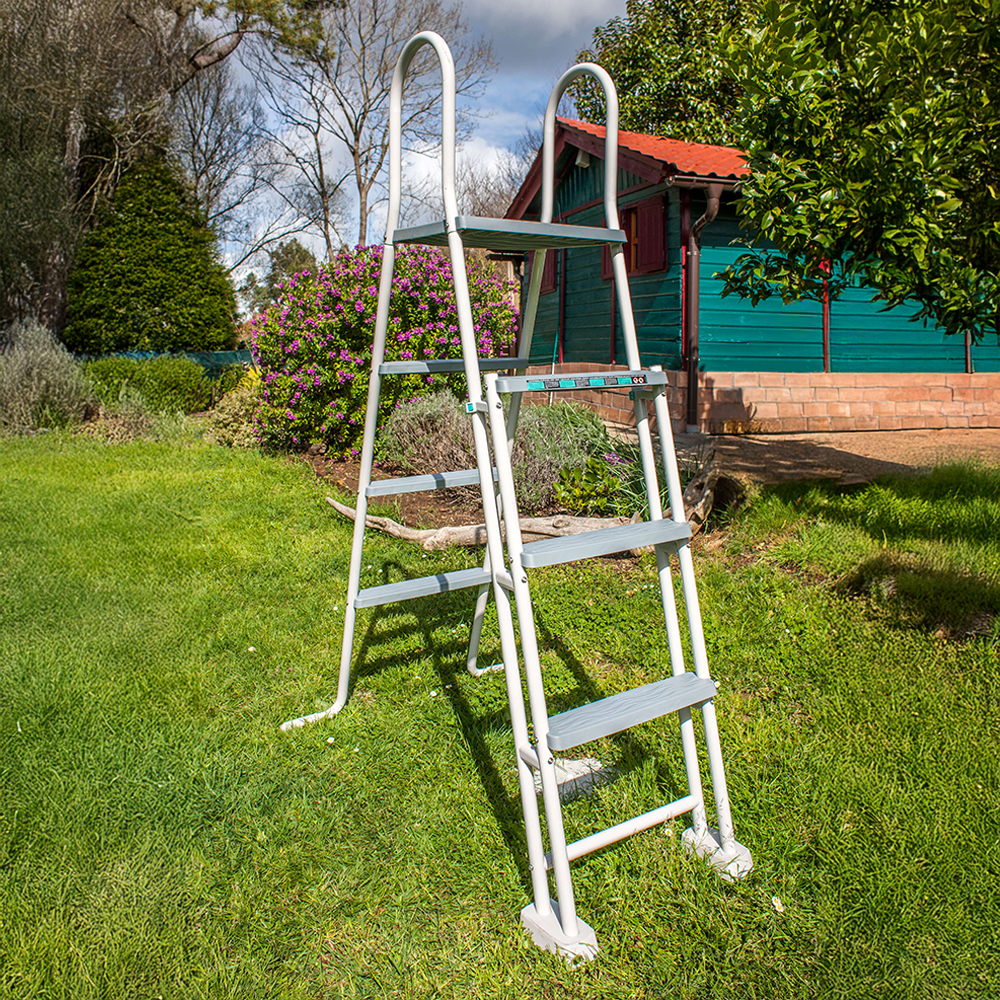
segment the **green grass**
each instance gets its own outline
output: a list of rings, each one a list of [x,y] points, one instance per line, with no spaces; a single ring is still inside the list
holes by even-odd
[[[650,831],[573,866],[581,914],[596,928],[603,952],[579,971],[528,945],[516,917],[530,896],[502,677],[464,674],[469,593],[361,613],[354,698],[334,721],[286,735],[276,731],[281,720],[327,705],[336,683],[350,528],[336,519],[303,465],[181,440],[110,446],[61,434],[0,442],[0,993],[11,998],[386,997],[692,998],[793,997],[994,997],[1000,992],[1000,835],[999,724],[1000,470],[964,466],[848,492],[821,485],[762,493],[728,523],[723,543],[696,555],[737,835],[753,849],[757,870],[741,884],[724,884],[678,848],[681,823]],[[604,562],[549,571],[535,592],[552,710],[663,675],[667,644],[656,629],[655,565],[647,557],[634,566]],[[675,725],[652,723],[586,749],[620,768],[619,780],[565,810],[571,836],[653,807],[684,784]],[[474,565],[476,553],[429,554],[393,540],[371,538],[363,582]]]

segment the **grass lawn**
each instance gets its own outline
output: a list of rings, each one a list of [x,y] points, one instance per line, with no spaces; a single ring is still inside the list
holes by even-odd
[[[757,870],[741,884],[723,883],[678,847],[682,823],[670,824],[578,862],[574,868],[580,915],[596,928],[602,954],[578,971],[529,945],[516,917],[530,897],[502,676],[463,673],[471,592],[361,613],[355,693],[347,708],[329,723],[281,735],[280,721],[327,705],[335,687],[350,538],[304,465],[182,441],[111,446],[61,434],[0,442],[0,996],[16,998],[385,997],[689,998],[798,997],[959,998],[1000,996],[1000,470],[965,467],[847,492],[819,484],[759,495],[695,553],[737,834],[753,851]],[[551,570],[535,591],[552,711],[664,675],[666,658],[651,556],[636,563],[600,562]],[[657,805],[685,782],[675,721],[664,719],[582,750],[618,767],[621,778],[566,810],[571,838]],[[372,537],[363,584],[476,564],[474,552],[434,553]]]

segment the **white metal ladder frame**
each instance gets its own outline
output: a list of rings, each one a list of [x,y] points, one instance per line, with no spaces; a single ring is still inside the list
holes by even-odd
[[[612,79],[603,68],[587,63],[570,68],[558,81],[546,107],[542,159],[542,209],[539,223],[459,217],[455,191],[455,73],[448,45],[434,32],[420,32],[405,44],[394,71],[390,100],[389,201],[349,575],[337,697],[330,709],[284,723],[283,730],[334,716],[348,699],[357,608],[463,587],[478,587],[466,667],[474,676],[486,671],[476,666],[482,623],[491,584],[496,605],[534,899],[522,912],[522,922],[538,945],[574,958],[588,959],[598,951],[594,930],[577,917],[569,862],[639,831],[690,811],[693,826],[683,834],[685,844],[730,878],[741,877],[753,867],[750,855],[734,836],[696,587],[662,370],[641,368],[617,212],[618,102]],[[622,709],[638,707],[639,722],[677,712],[689,789],[684,797],[567,845],[565,838],[552,740],[553,722],[562,725],[566,749],[590,738],[579,709],[548,717],[527,572],[529,567],[618,551],[638,543],[618,544],[620,535],[654,542],[672,677],[592,704],[610,713],[616,729],[597,723],[592,732],[606,736],[637,723]],[[629,371],[614,374],[614,384],[635,384],[634,405],[650,522],[589,534],[606,536],[601,541],[578,535],[565,540],[569,554],[547,560],[522,542],[510,458],[523,393],[543,385],[524,376],[531,347],[546,248],[571,245],[609,245]],[[372,484],[371,477],[396,242],[442,242],[446,237],[454,278],[462,361],[437,370],[465,371],[477,469]],[[359,587],[368,498],[373,493],[432,488],[456,481],[481,484],[488,547],[483,568],[377,588],[362,593]],[[566,88],[583,74],[595,77],[604,90],[607,110],[604,183],[605,229],[553,225],[555,110]],[[398,230],[401,195],[401,108],[405,77],[417,51],[426,44],[435,49],[442,71],[442,189],[445,223]],[[465,266],[463,233],[489,240],[510,238],[536,250],[523,317],[519,358],[479,363]],[[691,709],[701,707],[719,831],[708,828]],[[686,671],[670,564],[671,552],[677,556],[688,623],[694,672]],[[650,397],[654,403],[672,518],[663,519],[647,406]],[[513,614],[516,607],[534,742],[529,733]],[[539,771],[550,850],[545,852],[533,772]],[[557,900],[550,899],[547,871],[554,871]],[[512,395],[506,416],[500,393]],[[523,373],[500,377],[498,368]],[[506,530],[506,557],[501,531],[501,516]]]

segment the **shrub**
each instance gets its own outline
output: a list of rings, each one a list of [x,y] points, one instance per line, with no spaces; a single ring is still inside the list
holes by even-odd
[[[557,402],[549,406],[529,406],[522,409],[512,456],[513,473],[519,506],[524,511],[542,510],[551,504],[556,479],[567,462],[585,462],[589,455],[608,446],[607,432],[598,416],[577,403]],[[429,397],[418,398],[399,406],[389,418],[379,439],[378,457],[408,474],[476,467],[470,420],[460,405],[451,394],[440,393]]]
[[[66,344],[77,353],[100,354],[129,350],[168,352],[227,349],[234,340],[235,294],[216,251],[216,239],[183,184],[167,165],[154,161],[129,169],[118,186],[111,209],[97,227],[83,239],[68,283]]]
[[[226,393],[205,419],[204,439],[208,442],[230,447],[249,448],[257,445],[257,436],[255,431],[254,420],[260,401],[259,380],[245,379],[234,389]]]
[[[257,420],[258,439],[267,446],[295,450],[322,442],[334,456],[356,453],[362,432],[383,247],[345,249],[315,275],[300,273],[285,283],[280,300],[252,322],[251,348],[263,378],[262,401]],[[453,358],[461,356],[450,264],[444,254],[435,248],[401,246],[397,249],[386,354],[386,360]],[[469,260],[469,284],[479,353],[491,357],[506,352],[516,332],[516,314],[508,299],[512,287],[485,261]],[[391,376],[383,381],[380,406],[382,423],[399,403],[445,388],[447,380],[437,375]]]
[[[212,385],[197,362],[182,357],[164,356],[142,359],[113,356],[85,362],[83,368],[105,406],[114,406],[119,401],[122,389],[127,386],[142,395],[149,410],[155,413],[193,412],[205,409],[211,403]]]
[[[0,428],[17,433],[45,427],[63,426],[82,420],[89,406],[94,403],[93,392],[77,363],[51,332],[36,323],[17,324],[0,337],[5,346],[0,352]]]

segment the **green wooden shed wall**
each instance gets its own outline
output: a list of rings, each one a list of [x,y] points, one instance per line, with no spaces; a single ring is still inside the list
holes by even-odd
[[[737,296],[721,297],[722,282],[718,276],[743,250],[733,242],[741,236],[732,199],[723,201],[717,218],[704,229],[701,240],[699,369],[705,371],[815,372],[824,370],[822,303],[806,300],[785,304],[776,296],[755,306]],[[911,320],[917,308],[905,306],[885,311],[869,289],[857,286],[830,303],[830,370],[836,372],[964,372],[965,346],[961,338],[948,336],[935,325]],[[562,314],[561,358],[565,362],[623,363],[620,318],[612,319],[612,282],[601,277],[601,251],[586,247],[559,254],[557,289],[541,296],[531,354],[534,364],[548,364],[560,360],[560,318]],[[681,196],[678,188],[652,184],[625,170],[619,170],[620,210],[660,192],[666,192],[667,268],[660,273],[632,276],[629,283],[643,363],[681,368]],[[603,163],[593,156],[589,166],[570,165],[558,184],[554,208],[556,219],[587,225],[603,225]],[[1000,344],[993,340],[972,346],[973,369],[982,372],[1000,372]],[[705,211],[704,193],[692,190],[690,214],[693,221]],[[565,292],[560,290],[565,266]],[[612,326],[617,334],[612,351]]]

